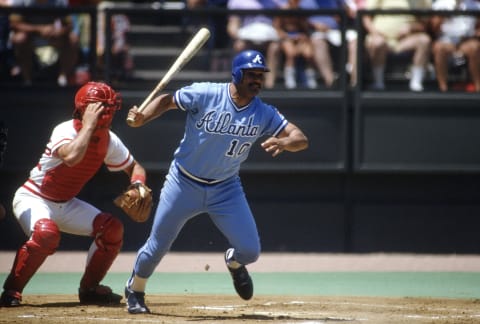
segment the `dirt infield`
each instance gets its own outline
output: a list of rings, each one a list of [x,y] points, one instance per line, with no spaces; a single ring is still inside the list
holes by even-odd
[[[427,323],[445,324],[480,323],[480,300],[471,299],[357,297],[256,295],[249,301],[244,301],[234,295],[209,295],[184,293],[178,294],[147,295],[146,301],[153,313],[149,315],[131,315],[127,313],[124,304],[114,307],[83,306],[79,304],[76,295],[25,295],[21,308],[0,308],[0,323],[49,323],[56,324],[68,322],[89,324],[94,323],[213,323],[217,324],[238,323],[297,323],[301,324],[328,323],[422,324]],[[295,254],[291,255],[271,254],[265,253],[258,263],[250,266],[251,271],[258,272],[302,271],[307,272],[338,271],[421,271],[480,272],[480,256],[390,255],[377,254],[365,255]],[[208,264],[211,272],[225,272],[221,254],[192,254],[172,253],[167,256],[158,271],[173,272],[177,271],[190,272],[205,271],[204,266]],[[42,272],[77,272],[84,267],[86,252],[71,253],[59,252],[49,258],[41,268]],[[126,253],[119,256],[112,268],[112,272],[128,272],[134,259],[134,254]],[[0,273],[8,271],[14,256],[11,252],[0,253]]]
[[[280,324],[295,323],[311,324],[316,323],[372,323],[379,324],[396,323],[400,324],[423,323],[451,324],[456,323],[480,323],[479,301],[434,299],[400,298],[330,297],[295,297],[267,296],[255,297],[246,303],[237,297],[204,295],[174,296],[168,295],[147,297],[147,302],[153,314],[145,315],[129,315],[123,306],[113,307],[81,306],[75,296],[49,295],[47,296],[26,296],[23,307],[13,308],[0,308],[0,323],[45,323],[58,324],[67,322],[74,323],[177,323],[276,323]]]

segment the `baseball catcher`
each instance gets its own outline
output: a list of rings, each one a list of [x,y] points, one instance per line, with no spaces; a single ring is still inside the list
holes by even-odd
[[[152,198],[151,189],[143,183],[139,182],[135,182],[128,187],[126,191],[119,195],[114,201],[115,205],[121,208],[133,221],[138,222],[144,222],[148,219],[151,212],[152,206]]]
[[[3,292],[0,297],[0,306],[11,307],[20,305],[24,288],[49,255],[55,254],[59,246],[62,232],[90,237],[92,242],[87,254],[85,270],[79,284],[78,295],[80,303],[100,305],[109,304],[119,304],[122,296],[114,293],[110,287],[100,284],[121,249],[123,242],[124,227],[121,221],[109,212],[101,210],[76,196],[89,181],[104,164],[110,172],[123,171],[135,187],[146,182],[146,170],[136,161],[128,149],[120,139],[110,128],[114,116],[121,106],[119,94],[106,84],[98,82],[89,82],[80,88],[75,95],[75,106],[72,119],[62,122],[54,128],[45,149],[38,162],[32,169],[26,182],[16,190],[13,201],[13,211],[26,236],[26,242],[18,249],[11,271],[3,284]]]

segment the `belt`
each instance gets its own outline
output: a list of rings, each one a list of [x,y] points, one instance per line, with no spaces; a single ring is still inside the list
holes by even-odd
[[[30,188],[24,184],[23,183],[22,187],[27,190],[31,193],[43,199],[47,200],[51,202],[58,203],[65,203],[69,201],[70,200],[55,200],[49,197],[47,197],[40,192],[38,192]],[[28,180],[32,183],[34,182],[32,181]]]
[[[217,184],[224,181],[226,179],[219,180],[207,179],[198,177],[194,175],[193,175],[183,168],[181,165],[177,164],[176,165],[176,166],[180,173],[191,180],[204,184],[210,185]]]

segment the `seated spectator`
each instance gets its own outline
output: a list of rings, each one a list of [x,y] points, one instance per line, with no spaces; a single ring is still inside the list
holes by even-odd
[[[330,52],[330,46],[340,47],[342,40],[341,29],[339,17],[324,15],[316,15],[309,18],[309,22],[313,30],[311,37],[314,49],[314,58],[317,68],[321,75],[327,88],[331,88],[336,78]],[[356,84],[356,74],[354,74],[356,67],[356,32],[352,30],[348,30],[346,34],[346,38],[348,45],[348,62],[346,68],[347,72],[351,75],[350,81],[352,86]],[[301,8],[308,9],[347,9],[347,3],[343,0],[301,0],[300,4]]]
[[[434,34],[433,55],[437,80],[440,91],[444,92],[448,90],[448,71],[451,64],[460,61],[466,61],[469,73],[472,80],[475,92],[480,92],[480,27],[478,19],[474,16],[433,16],[431,22],[432,30]],[[480,2],[471,0],[437,0],[433,5],[433,10],[480,10]]]
[[[409,85],[410,91],[423,91],[423,82],[426,66],[429,60],[430,54],[431,38],[426,32],[427,29],[426,22],[428,18],[409,15],[388,14],[386,15],[364,16],[363,23],[367,33],[366,42],[366,48],[372,68],[373,80],[374,82],[371,88],[375,90],[381,90],[385,89],[384,73],[385,73],[385,66],[388,53],[398,54],[413,51],[413,63]],[[406,0],[367,0],[365,9],[370,10],[381,9],[385,10],[404,9],[431,9],[431,2],[428,0],[418,0],[414,1]]]
[[[233,50],[237,53],[246,49],[254,49],[263,53],[266,57],[267,64],[270,71],[265,77],[265,88],[273,88],[276,80],[276,73],[278,69],[279,51],[279,38],[276,29],[272,26],[273,18],[260,14],[258,15],[230,15],[228,20],[227,31],[230,37],[233,41]],[[272,0],[229,0],[227,5],[228,9],[235,10],[246,10],[277,9],[278,5]]]
[[[365,9],[365,5],[366,0],[344,0],[344,5],[347,15],[347,30],[346,39],[348,42],[348,47],[347,64],[346,69],[350,76],[350,84],[352,87],[357,85],[357,74],[358,70],[357,63],[357,46],[358,42],[356,26],[355,24],[357,17],[357,11],[360,10]]]
[[[11,70],[13,68],[14,64],[13,50],[9,40],[10,28],[9,19],[7,14],[1,14],[0,17],[0,80],[2,80],[10,78]],[[10,6],[10,0],[0,0],[0,7],[6,7]]]
[[[231,70],[231,52],[226,50],[230,48],[230,38],[227,32],[228,16],[226,15],[210,15],[206,17],[201,15],[200,16],[187,17],[189,25],[206,25],[211,32],[211,36],[207,44],[211,55],[210,60],[211,70],[216,71]],[[204,8],[209,9],[211,8],[216,9],[226,9],[227,7],[228,0],[186,0],[187,9],[200,9]],[[228,52],[228,55],[224,54]]]
[[[301,15],[283,15],[275,18],[274,25],[281,39],[281,48],[285,57],[284,68],[284,80],[286,89],[292,89],[297,87],[296,59],[300,57],[304,59],[305,69],[306,86],[311,89],[317,88],[316,74],[314,68],[314,63],[313,58],[314,52],[313,45],[310,39],[310,31],[308,18]],[[292,10],[299,9],[300,0],[288,0],[288,3],[281,7],[286,10]]]
[[[33,78],[34,60],[36,51],[41,47],[46,50],[44,61],[54,60],[58,53],[59,74],[57,80],[59,86],[66,86],[68,83],[68,78],[72,76],[73,72],[78,56],[78,48],[71,38],[72,25],[70,17],[66,16],[60,17],[55,17],[50,15],[30,14],[26,15],[16,14],[10,14],[10,26],[12,31],[11,40],[13,45],[16,61],[20,69],[25,84],[28,85],[32,84]],[[33,7],[37,8],[60,7],[67,7],[67,0],[12,0],[12,6],[17,7]],[[50,49],[54,49],[55,53]]]
[[[109,70],[111,77],[115,80],[126,80],[131,78],[133,73],[134,65],[133,57],[130,53],[130,48],[126,34],[130,31],[130,21],[127,15],[123,14],[112,14],[110,23],[112,34],[111,63]],[[79,43],[81,51],[80,65],[77,69],[77,84],[82,84],[89,80],[89,76],[81,77],[85,70],[88,70],[88,57],[90,54],[90,32],[91,24],[89,14],[73,14],[73,34],[76,42]],[[115,2],[96,0],[69,0],[69,5],[73,7],[78,6],[98,6],[97,29],[97,46],[96,50],[98,67],[100,69],[105,68],[104,63],[105,30],[106,30],[104,9],[115,6]]]
[[[130,46],[127,38],[127,34],[130,29],[130,19],[124,14],[113,14],[110,22],[112,29],[112,44],[111,53],[112,57],[110,69],[112,70],[113,78],[117,80],[128,79],[132,77],[134,66],[133,58],[130,52]],[[105,51],[105,38],[106,24],[104,10],[115,5],[115,2],[105,1],[97,1],[99,13],[97,28],[97,53],[100,67],[103,67],[103,59]]]

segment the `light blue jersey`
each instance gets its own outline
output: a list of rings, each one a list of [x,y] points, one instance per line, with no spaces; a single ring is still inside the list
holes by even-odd
[[[246,160],[252,146],[256,140],[265,135],[276,136],[284,129],[288,122],[282,114],[274,107],[265,103],[256,96],[247,106],[237,107],[231,98],[228,83],[205,83],[195,83],[175,91],[175,99],[179,108],[187,112],[187,116],[184,136],[174,155],[175,162],[192,175],[204,179],[223,180],[238,174],[241,163]]]

